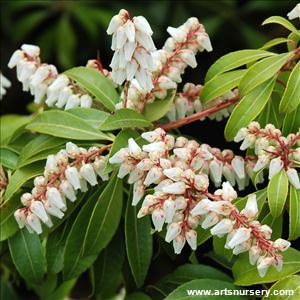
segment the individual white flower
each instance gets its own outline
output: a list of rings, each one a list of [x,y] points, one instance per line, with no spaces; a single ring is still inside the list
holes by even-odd
[[[66,179],[67,179],[74,188],[76,190],[80,189],[81,187],[80,183],[80,179],[78,171],[75,167],[68,167],[65,172]]]
[[[231,165],[237,176],[238,177],[241,179],[244,179],[245,177],[245,171],[244,160],[243,158],[239,156],[236,156],[232,159],[231,164]]]
[[[253,246],[249,249],[249,261],[251,265],[255,265],[260,255],[260,249],[255,245]]]
[[[153,210],[152,215],[152,221],[156,230],[159,231],[161,231],[166,218],[164,210],[160,209],[161,208],[157,208]]]
[[[210,230],[212,235],[223,235],[232,231],[233,227],[233,224],[231,220],[229,219],[223,219],[218,223]]]
[[[270,179],[281,171],[284,165],[282,160],[279,158],[275,158],[270,161],[269,170],[269,179]]]
[[[271,257],[259,257],[257,264],[257,269],[260,276],[260,277],[264,277],[266,275],[268,268],[272,265],[273,261],[273,258]]]
[[[171,242],[173,240],[180,234],[181,230],[181,225],[180,227],[179,223],[175,222],[176,223],[172,223],[168,226],[167,233],[165,239],[166,242]]]
[[[241,214],[244,214],[247,218],[251,219],[255,217],[257,215],[258,211],[257,201],[256,196],[255,194],[252,194],[248,196],[248,199],[245,207],[241,212]]]
[[[25,213],[23,209],[18,209],[14,212],[14,216],[17,222],[20,229],[24,228],[26,221],[26,217]]]
[[[65,208],[65,204],[63,200],[62,196],[58,190],[54,187],[49,187],[46,193],[46,195],[47,201],[53,205],[60,209],[64,209]]]
[[[299,176],[296,169],[292,168],[288,168],[288,171],[287,169],[286,173],[288,177],[289,182],[297,189],[300,189],[300,185]]]
[[[186,240],[184,236],[183,235],[179,235],[173,239],[173,246],[175,254],[180,254],[185,244]]]
[[[43,203],[39,201],[32,201],[30,206],[30,210],[41,219],[42,222],[47,223],[49,220],[49,218],[46,212]]]
[[[197,204],[191,211],[192,216],[203,215],[207,214],[209,212],[210,208],[209,208],[212,201],[206,198],[198,202]]]
[[[73,187],[69,181],[65,180],[63,180],[60,185],[60,189],[65,197],[67,198],[72,202],[74,202],[76,199],[76,195]]]
[[[56,217],[60,219],[63,218],[64,214],[61,210],[51,203],[49,201],[45,201],[44,203],[44,207],[46,211],[48,214]]]
[[[248,240],[250,240],[249,239],[251,235],[251,229],[245,228],[241,228],[237,229],[234,235],[230,241],[229,240],[228,247],[232,249],[238,245]]]
[[[175,201],[174,201],[170,199],[166,199],[163,204],[163,208],[165,212],[166,218],[166,223],[171,223],[172,220],[176,210],[176,205]]]
[[[186,190],[186,186],[184,182],[179,181],[177,182],[176,182],[167,186],[163,187],[162,190],[164,193],[175,194],[184,194],[185,190]]]
[[[30,228],[38,234],[40,234],[42,233],[42,229],[40,221],[38,217],[33,213],[28,212],[26,219],[26,223],[30,226]]]
[[[290,20],[291,20],[295,19],[300,18],[300,3],[298,3],[287,15]]]
[[[281,252],[285,251],[289,248],[291,244],[290,242],[285,240],[281,238],[280,238],[276,240],[275,239],[273,246],[273,247],[278,249]]]
[[[94,186],[98,184],[96,176],[93,166],[90,164],[84,164],[80,169],[80,175],[92,186]]]
[[[195,230],[191,229],[185,232],[185,236],[186,240],[190,246],[192,250],[196,250],[197,248],[197,232]]]
[[[11,87],[11,82],[3,75],[1,71],[0,72],[0,101],[6,93],[6,89]]]

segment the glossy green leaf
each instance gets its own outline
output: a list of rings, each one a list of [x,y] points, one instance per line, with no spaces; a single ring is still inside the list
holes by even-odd
[[[63,272],[65,280],[76,277],[90,267],[97,257],[97,255],[88,256],[84,258],[82,254],[83,250],[82,244],[86,234],[91,216],[94,208],[99,198],[101,192],[102,191],[98,189],[88,198],[84,205],[79,212],[75,221],[67,238],[64,253],[64,259]]]
[[[100,127],[105,121],[108,118],[109,114],[109,113],[96,109],[90,108],[86,108],[76,107],[78,108],[69,109],[68,112],[77,116],[84,120],[88,123],[93,127],[99,129]]]
[[[274,76],[282,67],[288,60],[292,55],[292,53],[285,53],[279,54],[274,56],[268,57],[261,60],[250,67],[244,76],[241,80],[239,86],[239,93],[242,97],[249,93],[256,87],[263,83]]]
[[[260,114],[257,120],[261,126],[261,127],[265,127],[266,125],[271,123],[272,124],[277,128],[281,128],[283,121],[283,117],[284,116],[279,113],[279,105],[280,101],[279,96],[273,93],[270,100],[268,102]]]
[[[77,280],[77,278],[66,281],[64,281],[61,285],[57,287],[55,291],[49,296],[44,300],[65,300],[69,296],[72,289],[75,285]]]
[[[265,224],[271,227],[272,229],[272,240],[276,240],[276,239],[281,237],[282,236],[282,232],[283,216],[281,215],[278,217],[274,218],[271,213],[268,213],[263,219],[261,222],[261,224]]]
[[[91,126],[85,121],[78,117],[65,111],[60,111],[52,110],[50,111],[46,111],[40,114],[31,122],[25,127],[29,130],[54,136],[59,137],[78,140],[112,140],[112,137],[99,131]]]
[[[159,296],[164,298],[179,286],[185,283],[195,279],[213,279],[230,282],[232,279],[228,275],[217,269],[207,265],[201,264],[185,264],[180,266],[172,273],[165,276],[154,284],[148,286],[147,290],[155,292]]]
[[[125,300],[151,300],[151,298],[147,295],[141,292],[136,292],[128,295],[126,295]]]
[[[46,261],[44,252],[39,236],[35,234],[30,234],[27,229],[22,229],[15,235],[8,240],[9,248],[13,262],[21,276],[29,283],[37,283],[41,282],[46,270]]]
[[[300,62],[298,62],[292,71],[288,80],[286,88],[281,101],[280,104],[279,108],[280,112],[288,113],[292,111],[297,108],[297,107],[300,103]]]
[[[282,279],[275,283],[269,290],[269,295],[263,297],[263,300],[296,300],[300,299],[300,276],[298,275],[293,275]]]
[[[289,185],[288,178],[285,171],[281,169],[281,171],[270,179],[268,186],[268,200],[270,211],[273,217],[275,218],[281,215],[282,212],[285,204],[288,192],[288,187]]]
[[[65,143],[65,140],[61,138],[45,135],[38,135],[27,144],[25,146],[20,153],[18,164],[19,167],[23,165],[25,161],[26,161],[31,157],[45,150],[51,149],[59,146]]]
[[[16,221],[14,217],[14,213],[21,205],[20,198],[20,194],[17,194],[9,201],[1,204],[0,209],[0,241],[6,240],[6,239],[10,237],[14,234],[19,230],[19,228]]]
[[[176,94],[176,90],[173,90],[168,92],[168,97],[167,95],[166,99],[160,100],[155,100],[154,102],[146,104],[145,107],[143,114],[148,121],[153,122],[158,120],[165,116],[169,111],[172,105],[174,98]]]
[[[58,55],[59,63],[63,66],[67,68],[71,67],[74,63],[74,50],[76,43],[76,38],[71,21],[69,17],[69,14],[62,14],[60,20],[57,25],[56,30],[57,43],[56,43],[58,51]]]
[[[252,120],[256,118],[258,114],[262,111],[269,99],[271,95],[275,82],[276,81],[272,78],[258,86],[248,94],[244,96],[236,106],[233,111],[226,125],[224,135],[225,133],[225,138],[229,141],[233,140],[233,139],[241,127],[247,127]]]
[[[245,50],[241,50],[233,52],[230,53],[223,56],[216,61],[209,69],[206,75],[205,82],[207,82],[217,75],[236,68],[269,56],[274,55],[274,53],[269,52],[262,50],[251,49],[247,49]]]
[[[231,291],[241,289],[236,286],[230,282],[223,281],[215,279],[195,279],[184,284],[180,286],[168,295],[164,300],[177,300],[200,299],[205,299],[209,300],[213,299],[232,300],[234,296],[230,295],[226,295],[221,292],[226,289]],[[245,299],[244,296],[235,295],[234,299],[240,300]]]
[[[300,125],[300,106],[298,106],[298,108],[291,112],[287,114],[286,115],[283,122],[282,133],[282,134],[286,136],[291,133],[296,133],[299,131]]]
[[[280,16],[272,16],[268,18],[262,23],[262,25],[273,24],[279,24],[291,31],[299,36],[300,36],[300,33],[293,24],[286,19]]]
[[[289,240],[294,240],[300,237],[300,189],[296,190],[295,186],[290,185],[289,204]]]
[[[248,253],[243,254],[239,256],[233,267],[233,273],[235,280],[235,284],[243,286],[258,284],[263,283],[273,282],[292,274],[296,273],[300,271],[300,251],[293,248],[290,248],[281,254],[283,257],[283,267],[281,272],[277,272],[277,271],[274,267],[270,267],[265,277],[260,277],[257,270],[256,266],[250,265],[249,261],[249,257]]]
[[[18,155],[14,150],[8,147],[1,147],[0,150],[0,163],[5,167],[12,170],[15,170],[16,168],[19,156]]]
[[[232,89],[238,86],[239,83],[241,79],[244,75],[246,71],[247,70],[233,70],[235,71],[225,72],[227,73],[217,75],[210,80],[205,84],[200,96],[201,100],[201,102],[206,103],[216,98],[225,94]]]
[[[11,177],[7,186],[7,188],[4,197],[6,201],[12,197],[14,193],[16,193],[19,188],[26,182],[31,179],[43,173],[44,171],[44,163],[42,162],[37,162],[32,164],[16,170]]]
[[[119,230],[107,247],[102,251],[97,259],[93,265],[92,270],[93,274],[92,278],[93,290],[93,294],[100,294],[101,298],[109,298],[117,294],[117,290],[120,284],[120,279],[122,276],[121,271],[125,255],[124,238]]]
[[[271,48],[275,46],[283,43],[287,43],[291,41],[292,40],[285,38],[281,38],[282,37],[278,38],[275,38],[269,41],[263,45],[260,49],[265,50]]]
[[[109,116],[100,127],[101,130],[105,130],[106,131],[124,128],[131,128],[136,127],[140,128],[147,127],[151,126],[151,123],[141,114],[131,109],[119,109],[121,110],[117,110],[114,114]]]
[[[94,69],[85,67],[77,67],[69,70],[65,72],[66,75],[75,81],[88,92],[92,94],[95,98],[95,100],[103,104],[107,109],[111,111],[115,111],[115,105],[121,100],[113,85],[111,81],[105,77],[102,73]]]
[[[22,129],[32,118],[31,116],[11,115],[3,115],[5,116],[1,116],[0,121],[1,126],[0,127],[0,139],[1,145],[7,145]]]
[[[139,208],[136,206],[132,206],[131,202],[132,198],[132,192],[130,194],[125,215],[125,236],[126,250],[129,263],[134,279],[138,287],[142,286],[146,278],[151,261],[152,255],[152,246],[151,223],[149,217],[144,217],[140,219],[136,218]]]
[[[227,236],[221,238],[216,236],[213,236],[213,248],[215,253],[220,256],[223,256],[227,261],[231,261],[232,257],[233,257],[233,253],[231,249],[227,249],[223,246],[225,246]]]
[[[122,208],[122,196],[123,192],[122,187],[122,181],[113,176],[99,197],[99,192],[96,192],[89,200],[89,205],[85,205],[78,215],[67,239],[64,257],[64,267],[63,271],[65,280],[73,278],[77,276],[88,268],[95,260],[102,249],[105,248],[112,238],[117,229],[120,220]]]

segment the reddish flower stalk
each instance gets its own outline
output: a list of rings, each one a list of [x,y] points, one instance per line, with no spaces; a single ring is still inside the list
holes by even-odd
[[[167,131],[173,129],[189,124],[198,120],[204,117],[208,116],[217,112],[238,102],[241,99],[237,96],[233,98],[228,100],[223,103],[219,104],[214,107],[208,109],[194,114],[177,121],[171,122],[157,126]]]

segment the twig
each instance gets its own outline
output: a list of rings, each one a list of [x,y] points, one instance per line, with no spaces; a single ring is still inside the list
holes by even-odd
[[[157,127],[159,127],[167,131],[168,130],[174,129],[185,125],[196,121],[204,117],[208,116],[234,104],[240,100],[239,95],[235,97],[230,99],[224,102],[206,110],[202,111],[186,117],[177,121],[174,121],[166,124],[162,124]]]

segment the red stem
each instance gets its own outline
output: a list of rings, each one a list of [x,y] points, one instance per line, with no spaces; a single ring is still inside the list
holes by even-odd
[[[166,124],[162,124],[157,127],[159,127],[165,130],[165,131],[177,128],[196,121],[204,117],[208,116],[234,104],[238,102],[240,98],[237,96],[235,97],[230,99],[224,102],[206,110],[202,111],[186,117],[177,121],[174,121]]]

